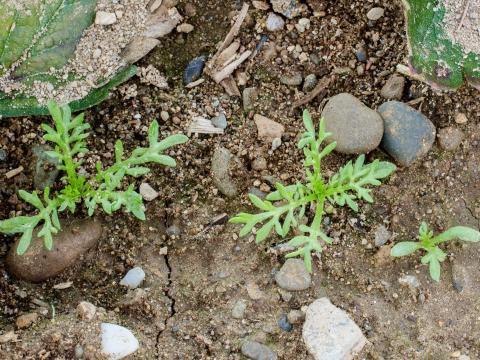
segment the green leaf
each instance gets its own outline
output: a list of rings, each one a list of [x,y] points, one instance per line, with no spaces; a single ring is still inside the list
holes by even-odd
[[[38,222],[38,218],[35,216],[19,216],[9,219],[0,221],[0,232],[7,234],[12,234],[25,232],[28,229],[34,228]]]
[[[256,236],[256,243],[260,243],[266,239],[272,230],[275,224],[275,219],[272,219],[266,223],[257,231]]]
[[[137,177],[144,175],[150,172],[150,169],[146,167],[137,167],[133,168],[130,168],[126,170],[126,174],[130,176]]]
[[[470,242],[480,242],[480,232],[474,229],[468,227],[460,226],[456,226],[447,230],[434,238],[434,242],[437,244],[458,238],[460,240]]]
[[[119,163],[121,162],[123,158],[124,152],[123,142],[121,140],[117,140],[115,143],[115,159],[117,163]]]
[[[258,208],[265,211],[271,210],[272,207],[268,205],[270,204],[267,202],[262,201],[260,198],[255,195],[251,193],[249,193],[248,196],[251,202]]]
[[[429,270],[431,278],[437,282],[439,283],[441,270],[440,263],[436,258],[431,258],[431,259],[429,262]]]
[[[32,238],[33,228],[30,228],[26,229],[21,238],[17,247],[16,251],[18,255],[23,255],[26,251],[28,248],[31,242]]]
[[[391,256],[396,257],[400,257],[409,255],[413,253],[420,248],[420,244],[416,242],[412,242],[406,241],[405,242],[401,242],[395,245],[391,250]]]
[[[308,132],[312,133],[313,134],[315,133],[315,129],[310,115],[309,111],[305,109],[303,113],[303,121],[304,125]]]
[[[150,146],[153,146],[158,143],[159,131],[159,126],[157,121],[155,119],[151,124],[148,131],[148,137]]]
[[[189,139],[188,137],[182,134],[174,134],[176,135],[172,135],[161,141],[154,148],[158,150],[156,151],[163,151],[174,146],[186,143]]]
[[[28,49],[28,56],[15,69],[13,76],[19,78],[27,77],[48,72],[52,67],[58,69],[62,67],[69,61],[73,54],[77,44],[85,29],[92,24],[95,13],[96,0],[53,0],[52,1],[32,2],[42,6],[35,5],[26,10],[17,10],[17,21],[31,17],[31,10],[38,11],[34,14],[39,20],[30,22],[26,27],[15,27],[10,35],[23,34],[18,37],[24,42],[23,50]],[[5,48],[18,50],[18,44],[11,39],[5,44]],[[11,64],[5,63],[1,57],[0,61],[7,69]]]
[[[23,190],[19,190],[19,194],[22,199],[28,203],[32,205],[38,209],[40,209],[44,208],[42,202],[35,191],[32,193],[31,194]]]

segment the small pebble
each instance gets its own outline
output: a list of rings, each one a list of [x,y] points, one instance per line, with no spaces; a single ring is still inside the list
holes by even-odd
[[[378,20],[382,17],[384,16],[384,9],[380,7],[373,7],[367,14],[367,18],[372,21],[374,21]]]
[[[468,120],[467,116],[463,113],[459,112],[461,113],[456,113],[455,118],[455,122],[458,124],[465,124],[469,121]]]
[[[5,161],[7,157],[7,153],[4,149],[0,149],[0,162],[1,162]]]
[[[153,189],[148,183],[142,183],[140,186],[139,191],[144,200],[148,201],[152,201],[153,200],[159,196],[158,192]]]
[[[274,13],[269,13],[268,18],[267,16],[266,26],[267,30],[273,32],[277,31],[282,30],[285,24],[285,22],[282,17]]]
[[[30,326],[38,320],[38,314],[36,313],[28,313],[17,317],[16,321],[16,325],[18,329],[22,329],[30,327]]]
[[[130,270],[127,273],[124,277],[120,282],[120,285],[126,286],[132,289],[136,288],[142,283],[145,278],[145,273],[141,267],[135,267]]]
[[[465,137],[465,134],[461,130],[454,127],[447,127],[439,130],[437,135],[440,147],[445,150],[450,151],[456,150],[461,144]]]
[[[130,330],[124,327],[115,324],[105,323],[101,323],[101,350],[103,355],[107,357],[108,360],[119,360],[137,351],[139,347],[139,343],[138,341]]]
[[[295,86],[300,86],[302,83],[303,79],[301,74],[300,73],[296,73],[292,75],[282,75],[280,78],[280,82],[285,85],[294,87]]]
[[[226,129],[228,125],[226,117],[224,113],[220,113],[219,115],[211,119],[212,124],[216,127],[222,129]]]
[[[236,319],[242,319],[244,316],[247,306],[247,304],[245,300],[238,300],[232,309],[232,317]]]
[[[311,284],[311,276],[306,269],[303,260],[299,259],[292,259],[287,259],[279,271],[275,275],[275,280],[278,286],[285,290],[290,291],[300,291],[305,290],[309,288]]]
[[[187,66],[184,71],[183,80],[184,80],[184,84],[189,84],[199,79],[202,75],[206,60],[206,56],[199,56],[190,61],[190,62]]]
[[[303,311],[299,310],[291,310],[288,314],[287,316],[289,323],[294,324],[298,324],[303,322],[305,318],[305,314]]]
[[[169,113],[166,111],[161,111],[160,116],[163,121],[168,121],[170,117]]]
[[[102,11],[97,11],[95,19],[95,24],[105,26],[114,24],[118,21],[117,20],[115,13],[108,12]]]
[[[286,314],[282,314],[284,315],[281,315],[277,322],[280,328],[285,331],[288,332],[290,332],[293,328],[292,324],[290,323]]]
[[[277,360],[277,355],[270,348],[265,345],[252,341],[247,341],[242,344],[241,351],[243,355],[250,359],[257,360]]]
[[[265,170],[267,167],[267,162],[265,158],[263,157],[257,157],[252,163],[252,167],[253,169],[258,171]]]
[[[405,85],[405,78],[397,74],[390,76],[381,90],[380,94],[383,98],[391,100],[391,99],[396,100],[400,100],[402,97]]]
[[[305,77],[305,78],[303,86],[303,91],[305,92],[309,92],[313,90],[317,84],[317,78],[315,74],[310,74]]]
[[[86,301],[83,301],[78,304],[76,311],[77,311],[77,316],[81,319],[86,321],[90,321],[94,319],[96,312],[96,307],[95,305],[91,303]]]
[[[194,26],[190,24],[186,23],[185,23],[178,25],[176,29],[178,31],[176,32],[185,33],[189,33],[193,31],[194,30]]]
[[[384,225],[380,225],[376,227],[375,233],[375,237],[374,242],[375,240],[375,246],[380,247],[386,244],[390,239],[392,235]]]

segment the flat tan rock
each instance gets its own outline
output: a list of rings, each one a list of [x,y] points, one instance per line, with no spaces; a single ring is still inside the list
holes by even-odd
[[[53,249],[50,251],[44,247],[43,238],[38,238],[37,235],[39,228],[35,229],[31,245],[23,255],[18,255],[16,251],[20,238],[19,237],[10,251],[7,257],[7,265],[9,272],[17,278],[31,282],[40,282],[57,275],[70,266],[77,262],[79,257],[85,253],[97,243],[102,233],[102,227],[101,222],[90,219],[78,220],[63,226],[63,230],[54,236],[53,240]]]

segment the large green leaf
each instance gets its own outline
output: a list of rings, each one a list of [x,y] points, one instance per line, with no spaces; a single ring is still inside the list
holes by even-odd
[[[58,77],[49,70],[63,68],[73,56],[76,48],[85,30],[93,23],[97,0],[22,0],[15,3],[11,0],[5,1],[0,0],[0,76],[8,74],[9,79],[22,84],[27,87],[34,81],[40,81],[47,82],[57,88],[66,85],[71,81],[82,78],[72,72],[66,78]],[[0,92],[0,116],[6,117],[32,115],[48,115],[47,107],[39,103],[35,97],[19,92],[12,93],[7,95]],[[121,71],[111,79],[107,79],[84,98],[70,103],[72,111],[80,111],[104,101],[109,96],[109,90],[130,78],[136,73],[136,68],[132,66]]]
[[[92,24],[95,14],[96,0],[43,0],[41,1],[25,1],[20,5],[2,5],[2,18],[0,18],[0,63],[5,69],[9,69],[14,63],[19,62],[12,74],[14,78],[22,78],[49,71],[52,68],[60,68],[65,65],[72,56],[84,30]]]
[[[446,26],[444,22],[445,14],[445,0],[404,0],[406,8],[407,30],[410,52],[410,66],[427,82],[440,88],[457,89],[467,80],[473,85],[480,88],[480,54],[465,51],[462,46],[447,35]]]
[[[80,100],[74,101],[69,104],[72,112],[78,112],[101,103],[108,98],[111,89],[126,81],[130,78],[135,75],[137,71],[137,67],[132,65],[124,69],[115,76],[105,85],[97,89],[92,90],[87,97]],[[19,96],[15,98],[2,98],[0,92],[0,116],[7,117],[13,117],[33,115],[37,116],[44,115],[48,115],[49,111],[46,105],[42,105],[33,97]]]

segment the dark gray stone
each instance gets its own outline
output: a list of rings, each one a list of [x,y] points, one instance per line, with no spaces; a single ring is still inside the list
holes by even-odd
[[[52,150],[49,146],[45,145],[40,145],[32,148],[35,163],[34,176],[34,185],[35,189],[42,190],[47,187],[51,187],[54,183],[59,175],[59,171],[57,168],[59,162],[57,158],[48,156],[46,151]]]
[[[277,322],[280,328],[285,331],[288,332],[290,332],[293,328],[292,324],[290,323],[286,314],[282,314],[278,320]]]
[[[305,92],[309,92],[313,90],[317,84],[317,78],[315,74],[310,74],[305,77],[305,78],[303,86],[303,91]]]
[[[187,66],[184,71],[183,80],[186,85],[199,79],[202,75],[206,60],[206,57],[202,55],[193,59]]]
[[[397,101],[390,101],[381,105],[378,110],[384,121],[384,135],[380,146],[395,159],[401,166],[407,166],[426,155],[431,148],[435,140],[436,130],[432,122],[420,112],[405,104]]]
[[[7,157],[7,153],[4,149],[0,149],[0,162],[1,162],[5,161]]]

